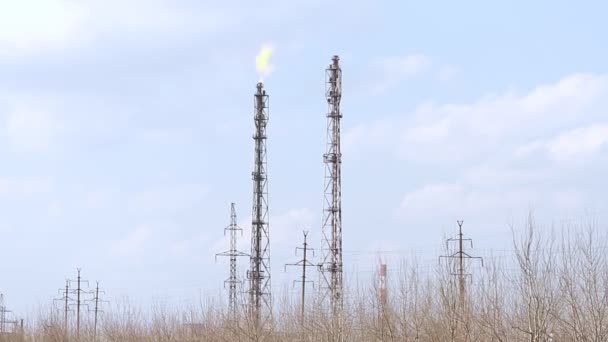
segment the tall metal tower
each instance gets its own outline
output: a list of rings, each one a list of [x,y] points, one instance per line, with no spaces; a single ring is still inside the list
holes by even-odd
[[[100,313],[103,313],[103,310],[101,308],[102,303],[108,303],[108,301],[101,299],[100,294],[105,294],[105,291],[101,290],[99,285],[100,283],[98,280],[96,283],[96,287],[93,293],[94,297],[86,301],[92,302],[94,306],[94,309],[88,311],[94,313],[93,337],[93,341],[95,342],[97,341],[98,319]]]
[[[72,299],[70,296],[71,293],[69,285],[70,285],[70,280],[66,279],[66,284],[64,289],[60,289],[59,292],[62,296],[61,298],[57,298],[53,300],[55,301],[59,301],[63,302],[64,306],[63,310],[64,316],[64,332],[66,340],[67,340],[69,326],[68,325],[68,313],[73,310],[70,309],[70,304],[69,304]]]
[[[222,256],[229,257],[230,261],[230,274],[228,279],[224,281],[224,285],[228,285],[229,297],[229,308],[232,318],[236,318],[238,312],[237,299],[237,287],[241,285],[242,281],[237,277],[237,257],[250,256],[247,254],[237,250],[237,234],[239,231],[242,235],[242,229],[237,224],[237,218],[235,206],[235,203],[231,203],[230,224],[224,230],[224,234],[229,231],[230,237],[230,250],[216,254],[216,256]]]
[[[269,117],[268,109],[269,99],[262,82],[258,82],[254,96],[254,114],[255,132],[253,137],[255,144],[255,156],[254,169],[252,173],[253,185],[252,224],[250,263],[248,275],[250,286],[249,290],[250,296],[250,308],[255,327],[258,328],[269,319],[272,311],[270,273],[270,260],[268,202],[266,141],[266,129]]]
[[[76,296],[76,303],[71,305],[76,305],[76,342],[80,341],[81,307],[87,305],[82,298],[82,295],[86,294],[90,294],[90,292],[83,290],[81,286],[84,282],[88,287],[89,283],[88,280],[83,280],[81,276],[81,268],[77,268],[77,280],[69,280],[69,283],[75,282],[77,284],[76,288],[69,291]]]
[[[11,320],[7,319],[7,314],[13,313],[12,312],[12,311],[7,309],[4,302],[4,295],[0,293],[0,336],[4,335],[5,333],[14,332],[16,331],[17,323],[19,323],[15,320]],[[7,325],[11,325],[14,327],[10,331],[7,329]]]
[[[325,174],[323,223],[323,233],[324,239],[322,248],[323,254],[323,260],[320,268],[327,285],[333,314],[339,313],[343,306],[343,270],[342,247],[341,192],[341,165],[340,132],[340,120],[342,116],[340,105],[342,90],[342,74],[338,55],[332,57],[332,62],[326,70],[326,96],[328,104],[326,153],[324,154]]]
[[[440,256],[440,259],[445,258],[452,261],[452,275],[458,277],[458,282],[460,305],[463,306],[465,302],[466,294],[466,277],[471,275],[466,272],[465,260],[475,259],[480,261],[483,267],[483,258],[472,256],[465,251],[465,247],[464,245],[465,241],[469,243],[471,248],[473,247],[472,239],[465,239],[462,229],[464,220],[458,220],[457,223],[459,227],[459,231],[456,238],[451,238],[446,241],[446,248],[449,248],[449,243],[457,243],[457,249],[453,254]]]

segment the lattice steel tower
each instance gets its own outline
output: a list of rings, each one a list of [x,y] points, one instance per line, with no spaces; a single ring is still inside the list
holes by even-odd
[[[449,243],[457,243],[457,250],[452,254],[440,256],[439,261],[444,258],[452,261],[452,275],[458,277],[458,282],[460,302],[461,307],[465,305],[466,291],[466,277],[472,275],[466,272],[466,267],[465,263],[471,260],[479,260],[483,267],[483,258],[472,256],[465,251],[465,242],[469,243],[471,248],[473,248],[473,244],[472,239],[465,239],[462,229],[464,220],[458,220],[457,223],[459,227],[457,238],[451,238],[446,241],[446,247],[449,251]]]
[[[342,75],[338,56],[333,56],[332,62],[326,70],[326,96],[328,104],[326,153],[324,154],[325,174],[323,223],[323,234],[324,240],[322,248],[323,252],[323,260],[320,268],[327,285],[332,310],[335,315],[342,309],[343,301],[343,275],[342,242],[341,197],[341,165],[340,132],[340,120],[342,116],[340,109],[340,104],[342,91],[341,86]]]
[[[242,283],[237,274],[237,257],[248,256],[248,254],[241,252],[237,249],[237,233],[242,233],[242,229],[238,226],[235,205],[235,203],[231,203],[230,224],[224,230],[224,234],[229,231],[230,237],[230,250],[216,254],[216,256],[222,256],[229,257],[230,263],[230,274],[228,279],[224,281],[224,286],[228,285],[229,303],[229,310],[233,318],[236,318],[238,312],[237,301],[237,289]]]
[[[267,170],[266,129],[269,117],[268,112],[269,97],[264,89],[263,82],[258,82],[254,96],[254,103],[255,109],[254,113],[255,131],[253,138],[255,143],[255,156],[254,169],[252,173],[253,187],[252,224],[250,264],[248,275],[250,286],[249,290],[250,298],[250,309],[254,323],[257,328],[270,318],[272,308],[271,299],[269,231]]]

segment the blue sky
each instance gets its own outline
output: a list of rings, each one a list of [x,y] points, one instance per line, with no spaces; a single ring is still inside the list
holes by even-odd
[[[157,299],[173,303],[193,302],[199,295],[220,296],[227,268],[226,260],[214,261],[213,254],[228,248],[221,229],[229,223],[229,202],[236,201],[240,225],[248,232],[252,190],[250,174],[253,161],[253,94],[256,82],[255,55],[264,44],[274,45],[273,73],[264,79],[271,103],[268,146],[273,282],[276,291],[288,287],[296,272],[284,273],[282,264],[294,261],[293,250],[300,242],[302,229],[311,230],[311,242],[320,247],[325,127],[324,70],[333,55],[340,54],[343,71],[343,205],[344,247],[349,279],[370,273],[380,252],[395,269],[397,260],[413,255],[435,263],[445,236],[453,234],[456,219],[464,219],[466,233],[475,240],[479,252],[510,249],[510,223],[522,221],[531,208],[544,226],[592,217],[605,229],[608,208],[604,199],[608,161],[608,49],[605,42],[607,4],[599,1],[511,1],[503,3],[482,1],[263,1],[256,3],[241,1],[138,1],[0,0],[0,151],[3,161],[0,176],[1,291],[16,313],[26,313],[48,303],[79,266],[87,279],[101,281],[111,300],[127,297],[143,304]],[[247,232],[239,244],[247,252]]]

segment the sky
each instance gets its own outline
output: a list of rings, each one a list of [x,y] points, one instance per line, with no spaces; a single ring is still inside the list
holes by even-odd
[[[248,253],[252,195],[253,141],[253,95],[258,78],[254,58],[263,46],[272,46],[271,71],[263,75],[270,102],[268,156],[272,281],[274,293],[291,292],[297,269],[285,272],[283,264],[299,260],[293,251],[301,242],[301,230],[310,230],[311,247],[320,248],[326,118],[324,71],[334,54],[339,54],[343,72],[342,121],[343,243],[347,281],[373,275],[378,259],[389,260],[389,273],[397,269],[399,261],[415,259],[434,266],[446,238],[455,234],[457,220],[464,220],[465,235],[475,240],[475,255],[512,250],[511,227],[520,227],[531,210],[544,228],[591,219],[603,230],[608,222],[608,204],[604,199],[608,159],[608,48],[605,43],[607,3],[600,1],[336,1],[232,1],[0,0],[0,241],[0,291],[17,317],[27,315],[52,302],[67,278],[73,279],[79,266],[88,281],[100,281],[108,300],[143,304],[160,301],[176,305],[195,302],[201,297],[225,297],[222,281],[228,276],[228,260],[215,260],[214,254],[229,248],[222,229],[230,222],[230,202],[235,202],[243,234],[238,247]],[[248,261],[240,259],[240,275]]]

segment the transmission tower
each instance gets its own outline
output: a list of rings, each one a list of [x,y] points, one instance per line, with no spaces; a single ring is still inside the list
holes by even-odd
[[[240,287],[242,282],[237,276],[237,257],[250,256],[247,254],[237,250],[237,232],[242,233],[242,229],[237,224],[237,217],[235,207],[235,203],[231,203],[231,207],[230,224],[224,230],[224,236],[228,231],[230,234],[230,250],[216,254],[216,260],[218,256],[230,257],[230,275],[228,279],[224,281],[224,285],[228,284],[229,294],[229,309],[234,320],[238,314],[237,299],[237,286]]]
[[[266,129],[269,117],[268,113],[269,97],[266,93],[262,82],[258,82],[254,96],[254,114],[255,132],[253,136],[255,146],[254,169],[252,173],[253,185],[252,224],[250,263],[250,268],[247,274],[249,280],[250,308],[253,321],[257,330],[261,326],[262,320],[266,321],[271,317],[272,309],[271,299],[270,264],[268,201],[267,168],[266,143]]]
[[[73,298],[69,297],[70,291],[69,285],[70,281],[66,279],[66,283],[65,288],[59,290],[59,294],[63,296],[61,297],[53,300],[63,302],[64,306],[63,310],[64,314],[64,331],[66,335],[66,339],[67,339],[68,329],[69,328],[68,323],[68,312],[73,311],[69,309],[69,304],[72,299]]]
[[[321,272],[326,283],[326,288],[329,293],[331,306],[334,316],[342,310],[343,304],[343,270],[342,247],[341,192],[341,167],[340,120],[342,116],[340,105],[342,91],[341,86],[342,75],[338,56],[333,56],[332,62],[326,70],[326,96],[328,104],[326,153],[324,154],[325,174],[323,224],[323,260],[320,266]]]
[[[70,305],[76,306],[76,340],[80,342],[80,314],[82,306],[87,306],[82,299],[82,295],[91,292],[85,291],[81,287],[83,283],[89,284],[87,280],[83,280],[81,277],[81,270],[79,267],[77,270],[77,280],[69,280],[69,283],[76,282],[76,288],[69,291],[72,294],[76,296],[76,302]]]
[[[97,341],[97,337],[98,317],[99,313],[103,313],[103,311],[100,307],[102,303],[108,303],[108,301],[104,300],[101,299],[100,294],[105,294],[105,291],[101,290],[99,285],[100,283],[98,280],[96,283],[96,287],[93,293],[94,293],[94,297],[92,299],[86,300],[93,303],[94,307],[94,309],[88,311],[92,311],[94,314],[94,324],[93,337],[94,341]]]
[[[9,320],[6,315],[12,313],[12,311],[7,309],[5,305],[4,299],[4,295],[0,293],[0,338],[4,338],[3,336],[6,334],[10,333],[7,329],[7,325],[13,325],[13,329],[10,331],[15,333],[18,322],[15,320]]]
[[[464,306],[466,295],[466,277],[471,275],[466,272],[466,266],[465,261],[472,260],[479,260],[483,267],[483,258],[472,256],[465,251],[465,242],[469,243],[471,248],[473,248],[473,244],[472,239],[465,239],[462,230],[464,220],[458,220],[457,222],[459,229],[458,234],[456,238],[451,238],[446,241],[446,248],[449,250],[450,243],[457,243],[457,249],[453,254],[441,256],[439,257],[440,259],[445,258],[452,261],[452,275],[458,278],[459,297],[461,306]]]
[[[316,266],[310,262],[307,257],[307,252],[310,251],[314,254],[314,249],[308,247],[307,238],[308,232],[304,230],[303,234],[304,236],[303,247],[296,247],[296,255],[298,250],[302,250],[303,256],[302,260],[295,263],[287,264],[286,263],[285,268],[288,266],[297,266],[302,268],[302,273],[301,280],[295,280],[294,282],[301,282],[301,317],[300,315],[301,324],[304,325],[305,309],[305,297],[306,283],[313,283],[313,281],[306,281],[306,270],[307,266]]]

